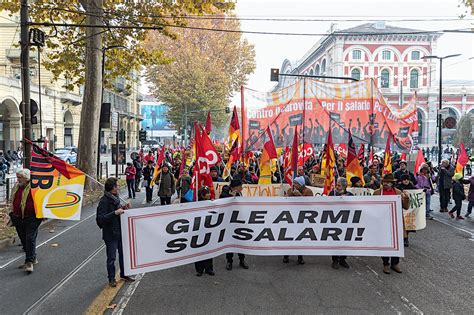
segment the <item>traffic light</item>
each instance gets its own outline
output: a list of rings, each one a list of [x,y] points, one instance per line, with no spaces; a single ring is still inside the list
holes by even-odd
[[[31,99],[30,102],[30,110],[31,120],[31,124],[38,124],[38,117],[37,119],[36,115],[38,112],[38,105],[35,101]]]
[[[230,113],[230,109],[227,105],[227,107],[225,107],[225,112],[226,114]]]
[[[271,78],[270,80],[274,82],[278,82],[279,80],[279,69],[277,68],[272,68],[271,71]]]
[[[120,129],[119,134],[119,141],[121,142],[125,142],[125,131],[124,129]]]
[[[139,141],[142,142],[146,141],[147,139],[147,131],[143,129],[140,129],[139,132]]]

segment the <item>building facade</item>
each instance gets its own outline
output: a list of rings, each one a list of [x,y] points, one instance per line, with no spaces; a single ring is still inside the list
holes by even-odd
[[[31,99],[39,103],[41,94],[41,102],[42,112],[38,112],[37,117],[42,120],[42,131],[39,124],[32,125],[33,139],[38,139],[41,135],[48,140],[48,150],[69,146],[77,146],[81,128],[80,119],[83,88],[76,88],[70,91],[62,87],[68,83],[64,78],[52,82],[53,74],[42,66],[41,59],[47,56],[47,48],[43,49],[39,60],[35,48],[31,48],[30,55]],[[0,12],[0,150],[16,150],[20,145],[23,138],[20,108],[22,96],[21,91],[20,68],[20,49],[18,45],[20,38],[19,16],[10,17],[5,10]],[[115,81],[113,90],[104,90],[104,102],[111,102],[111,111],[119,113],[120,126],[126,130],[127,142],[128,149],[139,148],[138,135],[139,123],[141,119],[139,108],[138,80],[126,83],[132,87],[127,89],[124,80],[119,78]],[[101,134],[101,142],[109,150],[112,143],[115,143],[115,132],[105,128]],[[39,82],[41,82],[41,91],[39,91]],[[41,76],[39,81],[39,72]]]
[[[419,123],[419,141],[421,145],[430,146],[437,144],[437,120],[439,96],[439,63],[437,59],[423,59],[424,56],[437,54],[437,41],[441,34],[429,33],[422,33],[418,30],[389,26],[382,22],[364,24],[353,28],[337,31],[334,24],[331,28],[329,34],[317,42],[299,61],[293,62],[287,59],[283,63],[280,70],[281,74],[301,74],[346,77],[352,77],[360,80],[372,78],[388,102],[395,105],[406,104],[416,91]],[[470,114],[474,115],[474,81],[443,80],[443,89],[443,118],[454,117],[458,122],[462,115]],[[443,128],[443,143],[451,143],[455,128]],[[294,83],[295,77],[282,77],[275,90]]]

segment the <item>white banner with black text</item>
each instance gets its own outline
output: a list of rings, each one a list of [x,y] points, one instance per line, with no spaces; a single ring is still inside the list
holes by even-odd
[[[351,196],[337,197],[317,196],[315,197],[239,197],[127,210],[121,217],[122,240],[124,253],[125,273],[130,275],[175,267],[210,258],[229,252],[241,253],[253,255],[338,255],[361,256],[404,256],[402,213],[400,196]]]

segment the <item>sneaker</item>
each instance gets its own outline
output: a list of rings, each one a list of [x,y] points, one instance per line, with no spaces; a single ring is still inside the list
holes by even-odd
[[[297,263],[301,265],[304,265],[305,263],[304,259],[302,258],[304,257],[298,257]]]
[[[465,218],[469,218],[471,214],[472,213],[466,213]]]
[[[25,267],[25,271],[29,274],[33,272],[34,271],[33,264],[32,262],[27,262]]]
[[[339,263],[340,267],[341,265],[342,267],[347,269],[350,268],[349,264],[344,260],[340,260]]]
[[[226,269],[230,271],[230,269],[231,271],[233,266],[232,262],[227,262],[226,267]]]
[[[454,214],[450,212],[448,214],[451,218],[455,218]]]
[[[18,269],[22,269],[26,268],[26,262],[18,266]],[[33,262],[33,265],[35,265],[39,263],[37,259],[35,258]]]
[[[460,216],[458,216],[457,215],[456,220],[464,220],[464,217]]]

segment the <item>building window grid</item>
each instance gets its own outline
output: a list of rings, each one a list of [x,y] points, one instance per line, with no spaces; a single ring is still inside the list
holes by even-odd
[[[356,68],[352,69],[351,73],[351,77],[355,79],[360,80],[361,76],[361,73],[360,69]]]
[[[411,54],[411,60],[420,60],[420,51],[412,51]]]
[[[419,84],[419,73],[417,69],[414,69],[410,71],[410,88],[414,89],[418,88]]]
[[[362,58],[362,54],[361,50],[353,50],[352,53],[352,59],[357,60],[361,60]]]
[[[381,72],[381,88],[389,88],[390,86],[390,74],[389,70],[385,69],[384,68]]]
[[[382,51],[382,60],[391,60],[391,51],[387,50],[383,50],[385,51]]]

